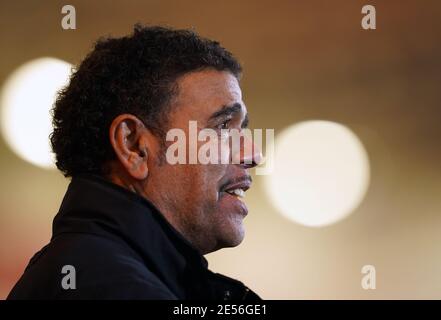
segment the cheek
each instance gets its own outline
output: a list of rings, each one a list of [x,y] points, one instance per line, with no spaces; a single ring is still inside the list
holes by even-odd
[[[231,149],[229,135],[227,134],[223,134],[225,135],[221,135],[221,137],[219,140],[218,145],[219,155],[219,159],[221,164],[228,164],[230,160],[231,156]]]
[[[221,179],[225,176],[227,165],[219,165],[209,164],[205,165],[199,164],[193,165],[168,165],[160,168],[161,172],[161,177],[158,177],[161,182],[167,181],[167,192],[175,199],[181,199],[177,201],[182,205],[191,206],[195,209],[201,207],[214,206],[217,202],[219,198],[219,189]]]
[[[227,165],[220,165],[208,164],[206,165],[195,165],[193,166],[195,170],[190,174],[191,184],[198,190],[199,190],[201,195],[209,201],[211,201],[218,198],[218,194],[221,180],[224,176],[226,171]]]

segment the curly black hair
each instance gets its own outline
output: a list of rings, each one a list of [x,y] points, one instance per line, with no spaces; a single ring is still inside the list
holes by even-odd
[[[172,99],[177,93],[176,79],[186,73],[211,68],[221,71],[229,71],[239,79],[241,72],[241,66],[231,53],[222,47],[219,42],[200,37],[192,30],[178,30],[166,27],[154,26],[143,26],[136,24],[132,35],[119,38],[103,38],[97,41],[94,48],[73,73],[67,86],[59,92],[52,111],[53,119],[53,131],[50,136],[52,149],[56,156],[56,167],[68,178],[79,174],[88,173],[101,175],[106,174],[105,165],[109,160],[114,159],[115,155],[108,138],[108,131],[113,119],[120,114],[129,113],[138,117],[157,136],[163,135],[166,130],[168,116]]]

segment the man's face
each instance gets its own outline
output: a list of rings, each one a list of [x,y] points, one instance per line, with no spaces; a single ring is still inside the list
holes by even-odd
[[[166,161],[161,164],[156,161],[149,161],[149,176],[147,180],[147,196],[158,208],[172,225],[203,254],[225,247],[237,246],[243,240],[244,234],[243,220],[247,214],[247,208],[241,198],[233,194],[233,190],[240,194],[239,189],[245,191],[252,185],[248,169],[260,161],[260,150],[253,148],[247,152],[242,147],[237,155],[226,153],[224,157],[240,157],[242,164],[219,164],[200,164],[171,164]],[[247,126],[248,121],[247,110],[242,100],[242,94],[237,79],[231,73],[212,70],[206,70],[186,74],[177,81],[179,89],[173,104],[169,120],[169,129],[176,128],[181,129],[186,133],[187,151],[186,157],[189,161],[189,121],[197,121],[197,132],[207,128],[215,130],[220,138],[217,142],[220,150],[222,144],[230,144],[221,133],[221,129],[241,129]],[[196,142],[198,149],[206,142]],[[253,164],[244,164],[245,159],[251,160]]]

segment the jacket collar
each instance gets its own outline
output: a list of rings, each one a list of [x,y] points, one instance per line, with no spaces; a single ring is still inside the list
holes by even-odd
[[[188,281],[189,274],[200,275],[208,272],[208,264],[206,259],[184,238],[171,226],[154,205],[144,198],[124,188],[93,175],[81,175],[73,178],[62,202],[60,209],[53,222],[53,238],[63,233],[82,232],[95,234],[108,237],[116,237],[124,241],[135,250],[153,272],[179,297],[183,298],[189,295],[185,291],[185,281]]]

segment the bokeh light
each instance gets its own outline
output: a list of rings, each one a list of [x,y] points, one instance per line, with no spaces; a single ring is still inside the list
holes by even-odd
[[[275,207],[286,217],[305,226],[320,227],[334,223],[349,215],[360,204],[368,188],[370,172],[368,157],[363,145],[354,133],[346,127],[335,122],[314,120],[298,123],[286,129],[277,136],[275,140],[274,170],[271,175],[266,176],[266,189]]]
[[[43,168],[54,168],[54,158],[50,148],[49,135],[52,129],[50,111],[54,103],[57,91],[67,84],[71,71],[71,64],[55,58],[44,57],[30,61],[21,66],[10,75],[3,86],[0,99],[1,107],[1,128],[4,139],[13,151],[24,160]]]

